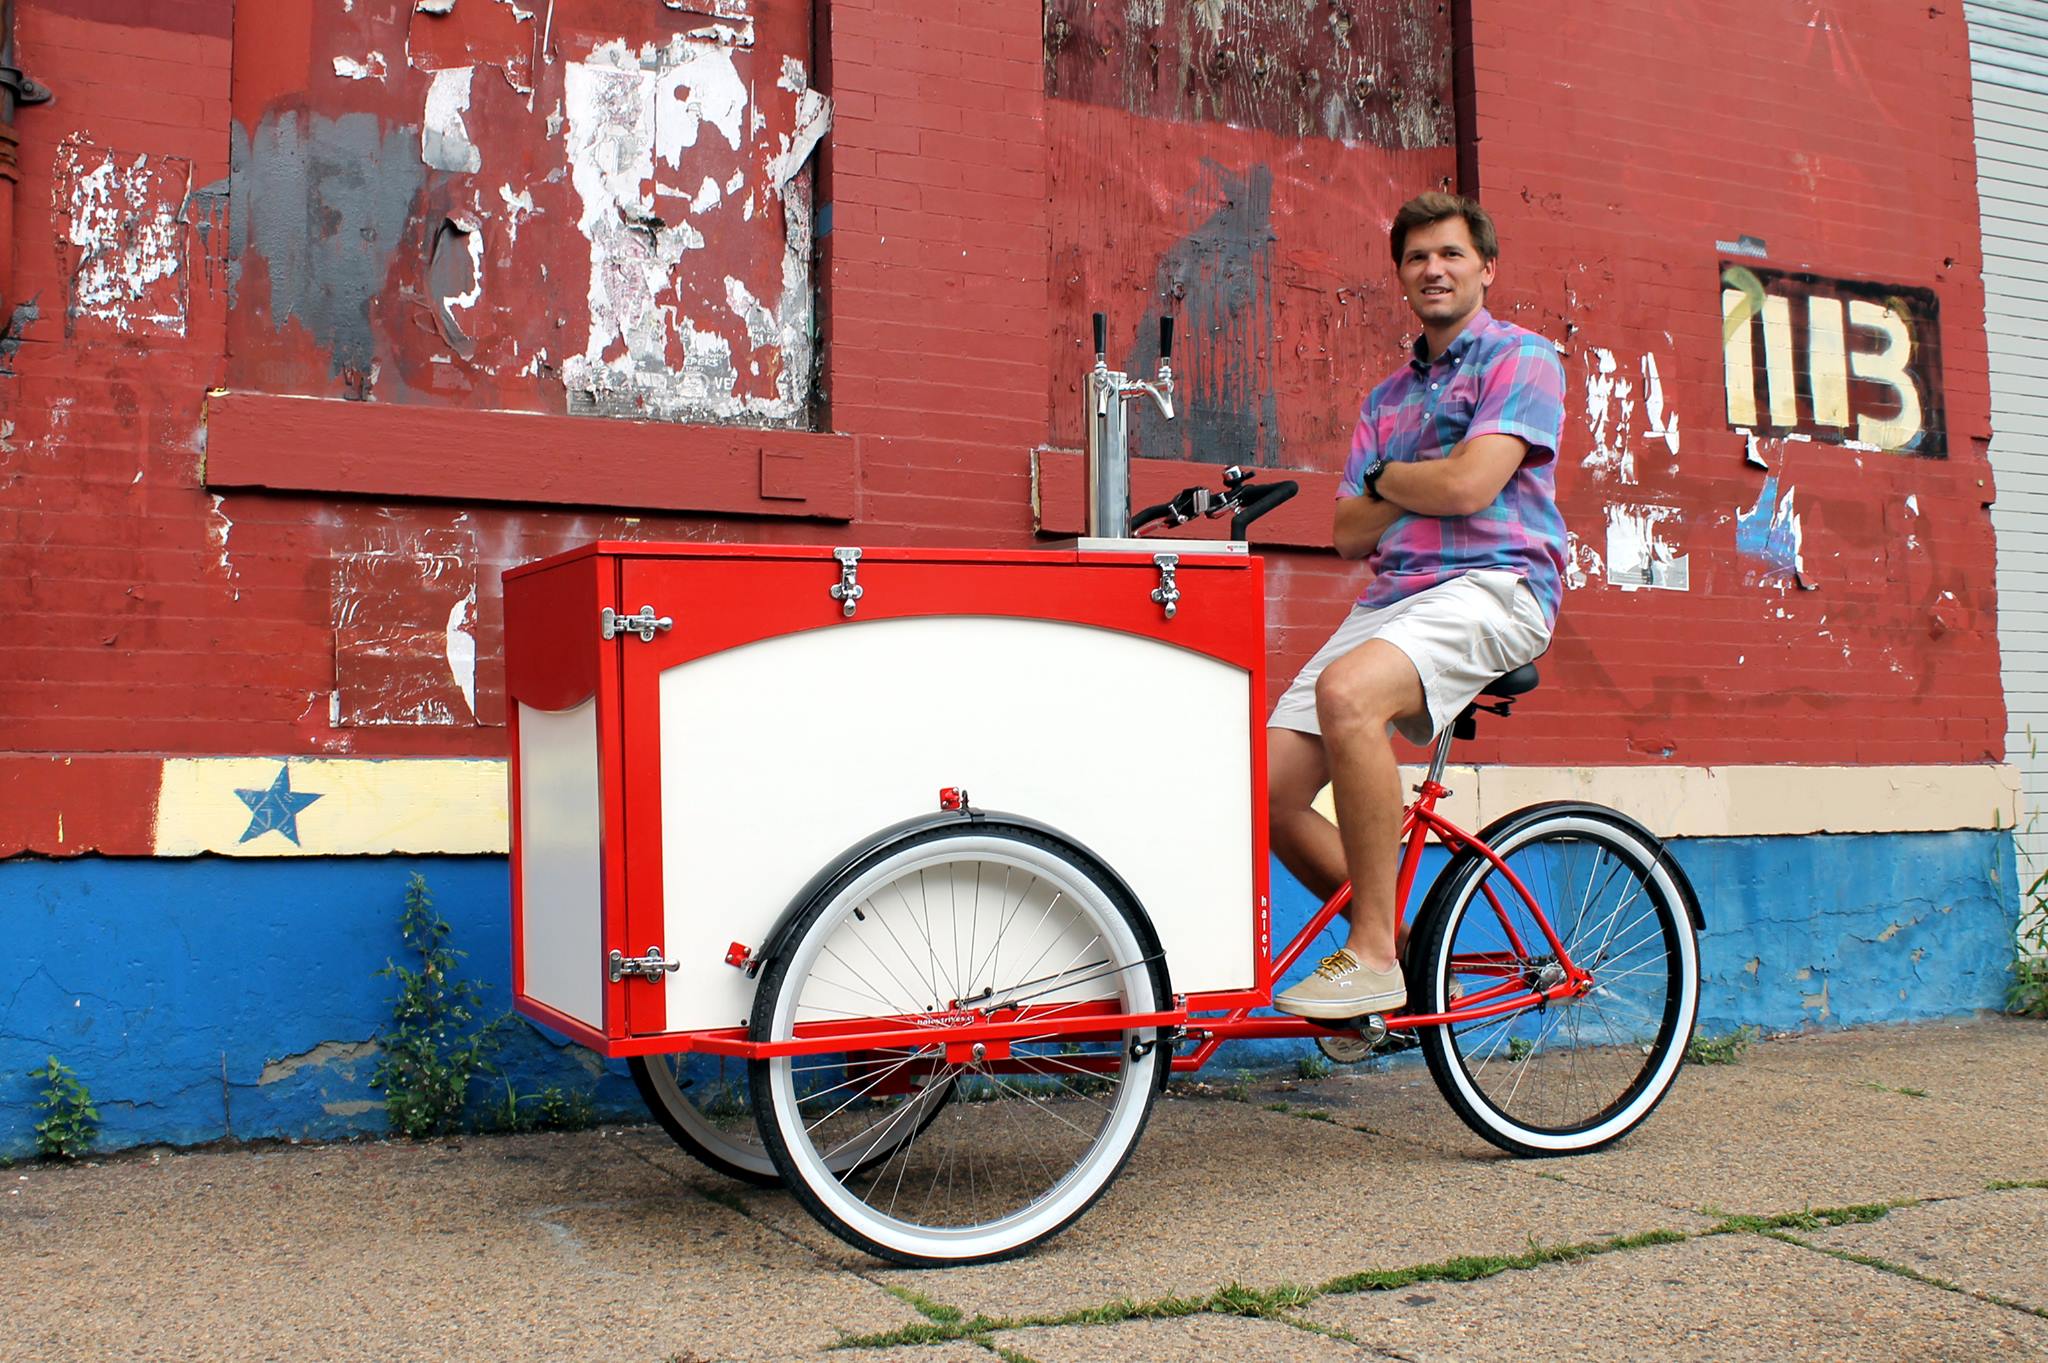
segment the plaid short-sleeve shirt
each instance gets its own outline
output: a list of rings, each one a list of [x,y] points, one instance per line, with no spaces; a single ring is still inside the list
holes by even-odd
[[[1439,358],[1425,360],[1421,337],[1409,363],[1371,390],[1355,429],[1338,496],[1360,496],[1363,473],[1374,460],[1421,461],[1445,458],[1461,443],[1480,434],[1503,433],[1519,437],[1529,445],[1526,457],[1491,506],[1468,517],[1438,517],[1408,513],[1387,528],[1366,563],[1374,574],[1359,599],[1361,606],[1382,607],[1477,569],[1502,569],[1524,577],[1553,628],[1561,602],[1566,530],[1556,504],[1554,462],[1563,419],[1563,371],[1552,343],[1537,333],[1495,319],[1482,308]]]

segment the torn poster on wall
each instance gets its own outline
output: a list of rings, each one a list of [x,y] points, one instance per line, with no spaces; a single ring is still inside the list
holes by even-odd
[[[1647,588],[1680,591],[1689,591],[1689,557],[1672,541],[1681,523],[1679,509],[1670,506],[1617,504],[1607,507],[1605,580],[1628,591]]]
[[[446,530],[390,523],[373,526],[358,547],[336,554],[330,596],[336,669],[329,722],[336,727],[387,725],[470,725],[476,723],[477,554],[474,532],[462,525]]]
[[[1778,271],[1725,261],[1720,266],[1724,385],[1729,428],[1804,434],[1820,440],[1929,457],[1946,457],[1938,299],[1930,289]]]
[[[1779,498],[1779,477],[1774,473],[1767,477],[1754,506],[1736,509],[1736,551],[1746,562],[1745,585],[1803,587],[1803,525],[1794,505],[1796,489],[1787,487]]]
[[[814,388],[811,161],[831,122],[831,106],[805,74],[812,32],[808,3],[778,4],[760,15],[750,0],[558,0],[546,5],[493,0],[314,8],[311,45],[281,30],[272,6],[237,7],[234,88],[236,287],[229,314],[229,384],[272,392],[738,425],[806,427]]]
[[[66,259],[66,335],[93,334],[184,336],[187,327],[186,208],[191,194],[192,164],[181,158],[122,153],[95,146],[74,134],[60,143],[56,159],[59,247]]]
[[[1580,462],[1598,482],[1611,478],[1625,486],[1639,483],[1635,442],[1639,435],[1662,446],[1674,469],[1681,447],[1679,415],[1668,407],[1661,371],[1655,354],[1645,352],[1633,372],[1626,372],[1613,351],[1595,346],[1585,351],[1584,406],[1592,446]],[[1644,420],[1640,432],[1635,423],[1639,400]]]

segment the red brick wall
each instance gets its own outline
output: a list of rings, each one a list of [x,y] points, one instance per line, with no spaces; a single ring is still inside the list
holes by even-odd
[[[1564,684],[1541,692],[1501,753],[1514,762],[1977,762],[2002,756],[2004,721],[1996,636],[1987,376],[1966,23],[1960,9],[1857,0],[1804,6],[1733,0],[1719,3],[1538,6],[1471,0],[1479,195],[1501,222],[1504,256],[1495,309],[1564,343],[1574,400],[1582,399],[1588,349],[1658,357],[1669,404],[1682,415],[1679,458],[1642,460],[1634,499],[1678,506],[1693,579],[1686,594],[1590,587],[1569,594],[1549,668]],[[1803,512],[1807,591],[1745,584],[1750,568],[1734,548],[1734,512],[1755,505],[1766,471],[1745,465],[1744,439],[1725,425],[1716,241],[1762,237],[1770,257],[1750,264],[1933,289],[1940,302],[1949,457],[1941,460],[1791,441],[1765,454]],[[1590,535],[1621,491],[1580,466],[1589,438],[1583,409],[1569,413],[1559,487],[1569,526]]]
[[[1992,593],[1988,421],[1965,28],[1960,12],[1861,0],[1789,8],[1776,3],[1539,7],[1470,0],[1472,164],[1504,238],[1495,310],[1559,340],[1572,386],[1560,480],[1569,524],[1598,547],[1607,504],[1621,497],[1676,507],[1691,590],[1623,592],[1596,575],[1570,594],[1544,688],[1470,755],[1519,763],[1966,762],[1998,758],[2003,730]],[[32,774],[44,753],[500,754],[498,571],[594,536],[1019,545],[1034,542],[1031,455],[1054,428],[1048,337],[1085,319],[1053,315],[1042,21],[1036,7],[971,0],[822,0],[830,50],[817,78],[837,107],[818,197],[832,206],[820,295],[831,429],[856,440],[858,510],[853,524],[210,490],[203,477],[205,392],[223,382],[228,232],[224,195],[195,193],[182,230],[183,328],[67,317],[69,176],[106,155],[183,159],[196,192],[228,176],[230,38],[214,7],[21,1],[20,60],[59,99],[24,111],[14,250],[19,295],[36,303],[0,389],[0,761]],[[1717,242],[1749,233],[1768,242],[1771,266],[1934,289],[1941,302],[1947,460],[1784,442],[1767,455],[1802,512],[1807,590],[1756,585],[1735,546],[1735,511],[1755,505],[1764,479],[1723,417]],[[1654,354],[1683,435],[1677,459],[1642,459],[1636,488],[1592,476],[1583,382],[1594,347],[1631,366]],[[1270,558],[1276,687],[1341,614],[1361,574],[1325,553],[1286,549]],[[448,603],[473,586],[478,660],[473,713],[438,656]],[[375,637],[337,636],[341,577]],[[1386,268],[1378,251],[1343,266],[1374,282]]]

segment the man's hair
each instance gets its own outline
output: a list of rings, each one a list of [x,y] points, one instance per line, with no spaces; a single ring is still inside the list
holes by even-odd
[[[1403,257],[1407,236],[1412,229],[1428,226],[1456,217],[1462,217],[1467,225],[1473,244],[1484,261],[1492,262],[1498,258],[1498,238],[1492,219],[1479,204],[1465,197],[1439,192],[1426,192],[1411,199],[1397,211],[1390,230],[1390,245],[1393,260],[1398,267]]]

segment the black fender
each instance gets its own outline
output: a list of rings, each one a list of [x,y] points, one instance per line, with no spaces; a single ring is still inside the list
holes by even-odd
[[[1010,828],[1029,831],[1061,842],[1080,865],[1103,881],[1134,910],[1134,926],[1144,956],[1158,960],[1163,989],[1162,1006],[1170,1006],[1173,996],[1163,948],[1147,909],[1118,872],[1085,844],[1058,829],[1025,816],[986,810],[941,811],[915,816],[885,827],[852,845],[818,871],[783,910],[749,964],[750,975],[792,945],[789,940],[802,913],[836,880],[862,863],[888,855],[898,847],[933,830],[957,826],[964,830],[984,828],[994,831]],[[1161,1065],[1162,1076],[1171,1065]]]
[[[1479,833],[1480,840],[1490,846],[1536,820],[1560,814],[1580,814],[1619,824],[1656,850],[1657,863],[1671,878],[1696,931],[1705,931],[1703,912],[1693,885],[1664,842],[1639,821],[1613,808],[1583,801],[1559,800],[1528,805],[1497,818]],[[1417,922],[1432,908],[1440,895],[1449,893],[1469,864],[1485,859],[1470,848],[1457,852],[1435,880],[1423,909],[1416,914]]]

